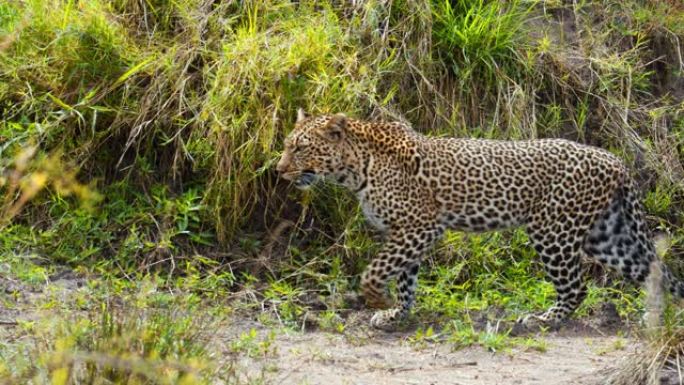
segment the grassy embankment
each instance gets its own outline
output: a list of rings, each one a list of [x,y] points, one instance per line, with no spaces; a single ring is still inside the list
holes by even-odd
[[[18,384],[28,378],[61,383],[87,378],[189,383],[233,378],[234,372],[217,370],[196,329],[196,322],[214,323],[218,313],[251,306],[224,301],[228,294],[243,289],[268,308],[261,321],[300,326],[305,314],[330,330],[345,330],[337,311],[346,307],[342,295],[356,288],[358,274],[377,248],[348,193],[324,186],[305,196],[278,182],[273,169],[284,135],[291,129],[297,106],[313,112],[342,112],[361,118],[405,119],[420,131],[431,134],[499,138],[564,137],[608,148],[631,164],[643,190],[651,228],[669,234],[672,243],[668,257],[674,264],[684,250],[682,187],[684,148],[683,61],[684,9],[658,1],[533,2],[457,1],[361,1],[356,7],[282,1],[251,2],[71,1],[30,0],[0,4],[0,268],[11,281],[38,288],[65,265],[91,280],[86,289],[64,300],[40,301],[54,315],[46,321],[20,322],[14,341],[0,346],[0,375]],[[549,306],[552,293],[521,230],[481,235],[449,234],[429,257],[422,272],[417,317],[426,322],[438,322],[445,337],[457,346],[480,343],[497,350],[513,342],[504,330],[485,332],[474,329],[470,312],[508,319]],[[637,291],[618,282],[599,289],[595,283],[579,315],[587,315],[604,301],[615,301],[623,318],[636,319],[642,307]],[[5,307],[21,307],[22,290],[0,294]],[[209,314],[200,321],[184,316],[192,311]],[[419,330],[416,339],[430,338],[430,332]],[[594,277],[607,274],[594,268]]]

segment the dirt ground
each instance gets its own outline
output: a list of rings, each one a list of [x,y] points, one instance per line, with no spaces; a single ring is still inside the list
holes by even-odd
[[[275,334],[269,344],[271,353],[253,357],[231,351],[230,344],[238,338],[236,331],[254,329],[259,336],[266,336],[270,331],[257,322],[240,322],[217,332],[214,342],[219,350],[228,357],[234,357],[247,378],[277,384],[313,384],[336,385],[386,384],[475,385],[508,384],[594,384],[599,371],[609,369],[640,346],[634,341],[587,327],[563,327],[558,331],[550,332],[543,337],[546,344],[545,352],[521,346],[495,353],[478,346],[454,350],[453,345],[445,342],[418,344],[409,342],[415,332],[390,333],[361,328],[341,334],[318,331],[287,331]]]
[[[358,347],[349,343],[344,337],[313,333],[299,336],[285,336],[277,339],[279,354],[277,358],[266,360],[251,360],[242,364],[252,369],[254,377],[269,364],[274,365],[279,369],[264,376],[278,384],[435,384],[471,385],[508,384],[586,384],[591,381],[594,373],[611,365],[625,354],[624,350],[611,350],[617,338],[613,336],[588,338],[578,337],[548,337],[549,349],[543,353],[535,351],[515,351],[495,354],[478,347],[473,347],[455,351],[446,346],[436,346],[431,349],[416,350],[396,339],[390,337],[378,338]]]
[[[275,384],[321,384],[326,385],[349,384],[441,384],[463,385],[518,384],[595,384],[599,371],[618,365],[620,360],[640,347],[636,340],[617,336],[618,332],[624,326],[611,321],[605,314],[600,316],[599,324],[591,320],[572,321],[556,331],[547,332],[541,339],[546,342],[544,352],[520,346],[496,352],[477,346],[457,349],[437,332],[433,340],[416,343],[411,341],[420,325],[415,325],[401,332],[387,332],[371,329],[366,325],[371,313],[368,309],[351,312],[345,321],[346,327],[342,334],[317,329],[298,331],[276,325],[267,326],[255,320],[255,315],[236,315],[220,323],[218,328],[207,333],[208,346],[213,355],[228,365],[233,365],[241,378],[240,383]],[[16,320],[38,319],[49,315],[29,305],[48,293],[62,297],[82,286],[71,277],[54,280],[46,290],[22,290],[22,306],[12,309],[0,308],[0,339],[10,338]],[[238,345],[252,329],[255,337],[243,345]],[[0,280],[6,291],[14,291],[9,280]]]

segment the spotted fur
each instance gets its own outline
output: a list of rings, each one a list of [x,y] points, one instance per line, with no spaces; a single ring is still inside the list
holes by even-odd
[[[506,141],[427,137],[416,132],[402,123],[366,122],[348,118],[341,114],[309,117],[300,111],[295,129],[285,140],[285,149],[277,167],[283,178],[293,181],[297,187],[305,189],[321,178],[345,186],[356,194],[369,221],[387,235],[384,247],[363,273],[361,285],[367,304],[378,309],[391,306],[386,286],[390,279],[397,278],[398,305],[376,313],[371,322],[375,326],[382,327],[406,316],[414,303],[417,275],[422,256],[448,229],[477,232],[524,226],[557,293],[557,300],[549,310],[533,318],[543,321],[561,321],[578,307],[586,295],[580,260],[587,255],[620,272],[637,283],[644,283],[656,254],[645,224],[636,188],[623,162],[605,150],[559,139]],[[684,286],[664,267],[665,283],[673,294],[684,296]]]

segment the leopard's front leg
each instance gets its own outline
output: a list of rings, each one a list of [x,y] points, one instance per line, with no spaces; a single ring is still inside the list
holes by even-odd
[[[375,313],[371,320],[371,326],[382,329],[389,329],[408,315],[414,303],[417,283],[417,274],[422,256],[425,252],[444,231],[440,228],[436,226],[426,228],[391,231],[385,245],[376,258],[372,261],[363,274],[361,284],[363,295],[369,307],[384,309]],[[393,306],[387,289],[389,280],[395,277],[397,278],[398,302]]]

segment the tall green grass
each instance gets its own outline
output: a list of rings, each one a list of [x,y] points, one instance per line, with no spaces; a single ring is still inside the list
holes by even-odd
[[[434,49],[438,57],[455,76],[460,99],[467,100],[471,97],[475,108],[483,107],[482,101],[489,99],[486,94],[496,95],[498,87],[522,83],[533,68],[523,59],[529,42],[525,34],[525,22],[530,17],[534,1],[527,4],[517,1],[505,3],[485,0],[452,2],[452,1],[434,1],[433,11],[434,23],[433,29]]]
[[[26,170],[26,180],[41,170],[41,162],[50,158],[75,174],[77,182],[97,188],[105,200],[93,212],[81,211],[76,201],[48,183],[17,215],[4,236],[11,252],[41,249],[61,261],[84,265],[110,258],[103,265],[120,265],[125,271],[144,270],[151,265],[165,267],[202,255],[228,261],[263,255],[269,243],[267,234],[286,221],[293,222],[284,242],[302,253],[304,261],[322,249],[353,258],[349,268],[356,272],[372,250],[351,197],[338,189],[323,188],[303,197],[278,181],[273,166],[280,153],[283,138],[292,128],[297,106],[316,113],[341,111],[360,118],[405,119],[420,131],[432,134],[503,138],[565,137],[609,148],[645,172],[640,179],[644,188],[667,192],[668,202],[653,194],[650,204],[672,229],[681,223],[678,194],[682,157],[683,97],[667,85],[681,80],[682,30],[678,7],[668,13],[657,3],[603,1],[573,3],[525,1],[364,1],[352,3],[271,0],[246,2],[97,0],[78,1],[33,0],[0,5],[0,145],[2,168],[13,169],[11,162],[32,144],[38,149]],[[6,207],[18,201],[21,191],[10,189],[6,171],[0,184]]]

